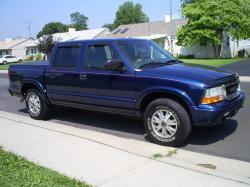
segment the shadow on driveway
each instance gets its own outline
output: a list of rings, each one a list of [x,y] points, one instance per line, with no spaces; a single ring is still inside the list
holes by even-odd
[[[237,120],[229,119],[227,120],[226,120],[221,124],[216,126],[210,127],[199,127],[193,128],[190,138],[187,144],[198,145],[207,145],[212,144],[224,139],[228,136],[232,134],[236,131],[238,124]]]
[[[242,61],[231,64],[226,65],[222,67],[223,69],[238,73],[241,76],[250,76],[250,59],[244,59],[246,60],[242,60]]]
[[[99,112],[95,112],[82,110],[78,109],[74,109],[63,107],[55,107],[52,114],[51,119],[52,121],[66,125],[84,129],[92,130],[118,136],[121,137],[135,139],[145,141],[150,141],[148,137],[145,133],[144,127],[142,121],[138,119],[129,118],[117,115],[107,114]],[[230,119],[225,121],[221,124],[216,126],[210,127],[194,127],[188,142],[181,147],[184,147],[190,144],[193,145],[207,145],[215,143],[218,141],[222,140],[233,133],[237,128],[237,121]],[[21,109],[20,112],[28,113],[26,109]]]

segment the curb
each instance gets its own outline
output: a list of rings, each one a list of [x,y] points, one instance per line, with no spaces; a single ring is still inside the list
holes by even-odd
[[[9,73],[8,72],[8,70],[0,70],[0,73],[5,74]]]

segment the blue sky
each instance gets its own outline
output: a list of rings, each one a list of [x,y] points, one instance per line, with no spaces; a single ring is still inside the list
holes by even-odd
[[[25,37],[29,37],[28,27],[24,22],[31,21],[31,31],[33,38],[39,32],[46,23],[54,21],[59,21],[66,24],[70,24],[70,13],[78,11],[89,18],[88,24],[89,28],[96,28],[101,27],[106,23],[112,23],[115,17],[115,13],[120,5],[126,1],[124,0],[53,0],[1,0],[0,33],[0,40],[4,40],[6,37],[11,38],[20,36]],[[155,21],[164,20],[165,15],[169,13],[169,0],[133,0],[134,3],[139,3],[143,5],[143,10],[149,17],[151,21]],[[173,12],[177,18],[180,16],[180,0],[173,0]]]

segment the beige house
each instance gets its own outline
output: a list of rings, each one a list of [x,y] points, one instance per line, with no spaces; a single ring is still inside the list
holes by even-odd
[[[18,39],[7,39],[4,41],[0,41],[0,56],[7,55],[12,55],[18,57],[24,58],[26,55],[26,48],[27,44],[34,40],[30,38],[20,38]]]
[[[212,46],[206,43],[200,43],[195,45],[191,47],[178,46],[177,44],[176,34],[179,28],[183,27],[187,23],[187,19],[174,19],[170,25],[170,19],[168,15],[165,17],[165,21],[150,22],[124,25],[121,25],[116,29],[108,34],[99,35],[98,38],[141,38],[153,40],[170,52],[171,48],[170,42],[172,38],[173,48],[172,52],[176,56],[180,55],[185,56],[193,56],[196,58],[211,58],[214,56],[214,52]],[[236,56],[238,51],[240,47],[236,45],[237,41],[232,41],[230,37],[224,32],[223,52],[222,56],[228,58]]]

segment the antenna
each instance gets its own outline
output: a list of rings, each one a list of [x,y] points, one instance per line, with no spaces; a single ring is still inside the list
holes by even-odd
[[[28,30],[29,34],[29,38],[31,38],[32,34],[31,36],[31,24],[35,22],[27,21],[25,22],[21,23],[27,25]]]

